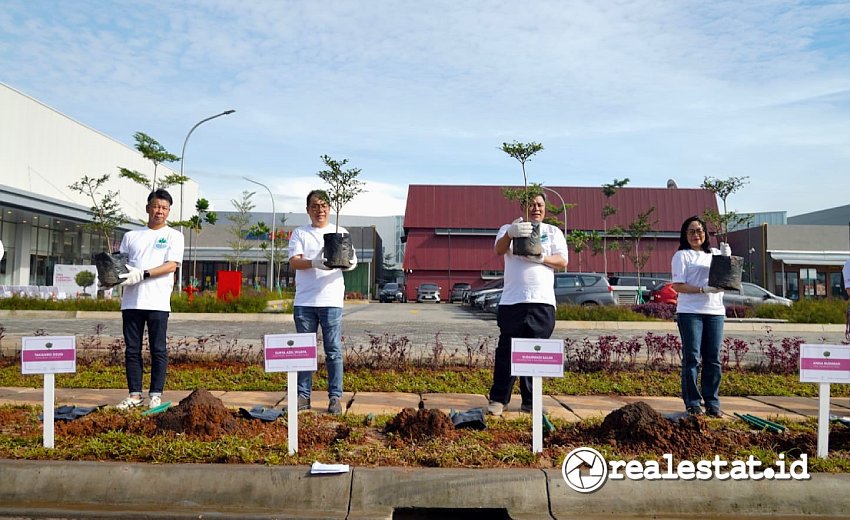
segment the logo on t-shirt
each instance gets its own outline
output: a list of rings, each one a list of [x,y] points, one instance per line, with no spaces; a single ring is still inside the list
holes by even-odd
[[[162,237],[157,240],[154,247],[157,249],[165,249],[168,247],[168,243],[166,237]]]

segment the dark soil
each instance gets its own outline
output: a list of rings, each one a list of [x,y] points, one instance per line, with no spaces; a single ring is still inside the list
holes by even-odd
[[[160,414],[154,416],[157,429],[167,431],[182,433],[205,440],[212,440],[236,431],[238,423],[234,413],[225,407],[220,399],[215,397],[205,389],[197,389],[184,399],[177,405]]]
[[[421,409],[405,408],[386,426],[385,433],[393,433],[404,439],[415,440],[452,436],[455,430],[450,418],[442,411],[435,409]]]

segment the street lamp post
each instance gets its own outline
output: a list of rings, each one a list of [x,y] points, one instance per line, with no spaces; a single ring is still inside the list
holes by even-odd
[[[197,127],[208,121],[222,116],[231,114],[235,112],[234,108],[212,116],[211,116],[200,121],[193,126],[185,137],[181,153],[180,162],[181,160],[180,173],[181,179],[184,174],[185,150],[189,138]],[[180,182],[180,208],[181,234],[183,234],[184,228],[182,224],[184,217],[183,207],[184,203],[183,197],[184,187],[183,189],[184,182]],[[178,290],[182,291],[182,283],[183,279],[182,272],[182,261],[178,268]]]
[[[558,192],[553,189],[544,186],[540,186],[545,190],[553,193],[560,199],[565,219],[564,218],[563,232],[566,239],[567,233],[567,210],[565,202],[562,196]]]
[[[275,242],[276,235],[275,224],[276,219],[275,206],[273,195],[270,189],[266,185],[246,177],[242,177],[246,180],[252,183],[260,186],[266,189],[269,193],[272,205],[272,216],[270,257],[269,268],[269,277],[268,282],[270,292],[273,290],[274,266]]]

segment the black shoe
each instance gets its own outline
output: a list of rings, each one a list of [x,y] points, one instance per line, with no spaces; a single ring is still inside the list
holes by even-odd
[[[704,414],[702,408],[698,405],[694,406],[687,407],[687,413],[690,415],[700,415]]]
[[[723,416],[723,414],[720,409],[719,407],[709,406],[708,405],[706,412],[707,415],[711,417],[719,418]]]
[[[522,403],[520,408],[520,412],[525,413],[529,413],[529,414],[533,413],[533,403]],[[544,415],[548,413],[548,411],[546,407],[542,407],[542,412]]]

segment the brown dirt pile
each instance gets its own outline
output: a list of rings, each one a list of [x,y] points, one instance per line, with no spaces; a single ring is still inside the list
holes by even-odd
[[[417,440],[439,437],[451,436],[455,431],[452,422],[445,413],[437,409],[421,409],[405,408],[386,425],[385,433],[393,433],[402,438]]]
[[[225,434],[236,432],[238,423],[233,413],[224,406],[221,400],[215,397],[208,391],[204,389],[197,389],[184,399],[175,407],[155,416],[155,422],[158,430],[178,432],[204,440],[214,440]]]

